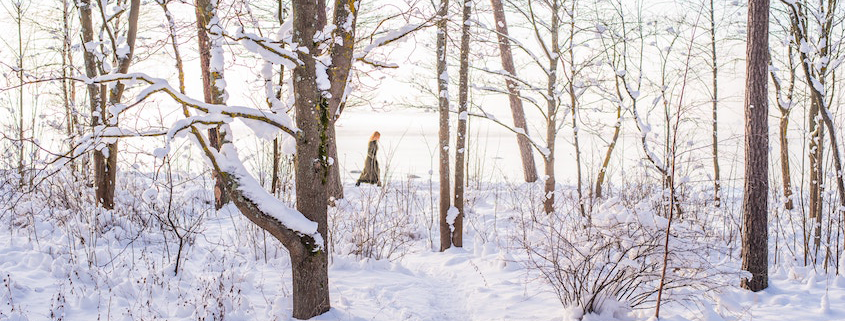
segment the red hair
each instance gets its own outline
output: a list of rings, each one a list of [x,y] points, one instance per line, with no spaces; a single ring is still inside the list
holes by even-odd
[[[370,138],[370,141],[375,141],[379,140],[380,136],[380,133],[377,131],[375,131]]]

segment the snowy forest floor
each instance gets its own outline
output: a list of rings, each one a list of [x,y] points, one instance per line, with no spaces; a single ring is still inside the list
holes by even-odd
[[[0,320],[290,320],[291,306],[290,263],[280,244],[256,228],[231,206],[216,212],[210,209],[208,182],[187,181],[170,189],[141,175],[126,175],[120,186],[117,210],[107,212],[92,206],[83,189],[55,181],[28,195],[17,194],[9,184],[1,188],[3,210],[0,214]],[[436,183],[409,180],[388,182],[384,187],[346,185],[346,197],[330,210],[331,247],[330,280],[332,309],[314,320],[568,320],[582,316],[580,307],[565,307],[559,298],[560,290],[546,271],[567,272],[572,263],[585,263],[566,251],[612,240],[613,244],[644,240],[656,246],[641,259],[617,247],[606,256],[588,259],[599,269],[615,262],[624,269],[644,271],[634,293],[644,293],[644,300],[633,309],[607,295],[597,304],[595,313],[584,315],[583,320],[646,320],[654,314],[653,289],[657,284],[647,268],[656,267],[653,255],[663,255],[660,232],[666,221],[649,209],[652,192],[636,200],[616,196],[593,208],[593,223],[625,222],[625,233],[596,228],[598,234],[583,233],[593,242],[570,233],[546,234],[549,230],[578,228],[569,214],[548,218],[537,216],[539,184],[470,184],[464,247],[440,253],[433,250],[438,241],[436,214]],[[689,210],[687,219],[679,221],[670,248],[701,252],[684,244],[707,242],[709,253],[696,269],[687,269],[688,257],[671,255],[669,274],[689,285],[668,289],[660,320],[845,320],[845,277],[784,259],[770,269],[770,288],[757,294],[739,288],[737,233],[726,225],[736,224],[735,211],[721,210],[722,217],[700,208],[702,217],[717,217],[702,225]],[[575,212],[567,197],[572,193],[564,188],[559,200],[561,213]],[[538,254],[560,253],[553,270]],[[185,240],[177,275],[175,271],[180,236]],[[550,234],[574,245],[554,247]],[[640,235],[620,242],[614,235]],[[534,222],[570,222],[574,224],[530,224]],[[780,252],[788,253],[788,242],[782,242]],[[702,277],[700,271],[724,271]]]

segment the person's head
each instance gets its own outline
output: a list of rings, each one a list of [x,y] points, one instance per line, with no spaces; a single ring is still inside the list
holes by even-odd
[[[376,141],[380,139],[380,133],[377,131],[375,131],[372,135],[370,139],[370,141]]]

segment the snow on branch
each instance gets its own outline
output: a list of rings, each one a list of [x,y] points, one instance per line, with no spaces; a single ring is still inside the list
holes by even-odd
[[[292,69],[303,63],[294,52],[283,48],[284,42],[275,40],[257,35],[252,33],[245,33],[243,28],[239,28],[236,33],[233,35],[221,30],[221,35],[232,40],[240,42],[243,47],[249,51],[260,55],[265,60],[278,65],[282,65],[286,68]]]
[[[420,23],[411,23],[394,30],[387,32],[387,34],[376,39],[359,52],[354,54],[354,59],[361,61],[374,49],[391,43],[397,41],[414,32],[430,25],[430,23],[434,16],[430,19]]]
[[[286,114],[280,114],[248,107],[220,105],[207,103],[188,97],[172,87],[167,80],[152,77],[143,73],[131,73],[127,74],[111,74],[98,77],[92,79],[81,77],[73,79],[90,84],[98,84],[114,82],[130,82],[141,81],[149,84],[135,98],[132,102],[120,110],[124,111],[139,104],[155,93],[163,92],[179,103],[191,108],[210,114],[221,114],[229,117],[255,121],[247,124],[257,124],[262,123],[298,138],[300,130],[294,127],[292,119]],[[249,126],[259,136],[266,136],[267,126]]]
[[[540,153],[545,157],[549,157],[551,154],[550,150],[544,144],[533,139],[523,128],[513,127],[506,124],[497,118],[493,114],[485,112],[484,110],[479,107],[482,113],[478,113],[468,112],[465,115],[461,113],[460,117],[464,117],[469,116],[487,119],[518,135],[526,137],[531,145]]]

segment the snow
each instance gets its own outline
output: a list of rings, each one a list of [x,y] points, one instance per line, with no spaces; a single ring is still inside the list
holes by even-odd
[[[237,150],[233,144],[226,144],[221,147],[220,156],[218,159],[222,171],[226,172],[233,176],[238,183],[238,189],[241,190],[246,198],[251,201],[264,213],[269,215],[283,224],[287,228],[304,235],[308,235],[313,236],[318,245],[322,246],[323,242],[323,238],[317,231],[317,223],[308,219],[301,213],[285,204],[265,190],[249,173],[239,158]]]
[[[21,227],[0,229],[0,267],[3,281],[0,296],[0,315],[5,320],[38,320],[58,317],[68,320],[111,319],[141,319],[192,320],[215,317],[230,320],[289,320],[291,311],[290,262],[278,243],[270,238],[266,239],[231,205],[216,213],[208,208],[211,196],[207,186],[177,185],[174,208],[186,224],[196,224],[180,262],[179,273],[174,275],[177,244],[174,235],[158,220],[145,221],[131,214],[135,202],[143,213],[159,211],[171,193],[163,184],[153,183],[143,173],[129,172],[121,185],[118,211],[106,211],[85,205],[82,211],[46,206],[46,199],[27,198],[19,205],[0,213],[2,225]],[[330,211],[331,228],[336,232],[329,270],[332,310],[311,320],[568,320],[619,321],[649,320],[654,308],[631,309],[623,302],[608,298],[595,313],[584,314],[578,306],[563,306],[547,283],[532,271],[522,249],[517,244],[521,215],[512,205],[525,206],[531,189],[540,193],[543,185],[483,185],[483,189],[468,189],[474,214],[465,219],[464,248],[452,248],[440,254],[431,247],[437,236],[437,225],[426,223],[434,213],[426,213],[427,203],[406,213],[393,202],[408,196],[421,203],[431,199],[425,181],[408,184],[392,181],[387,189],[346,185],[347,197]],[[702,299],[693,304],[672,300],[683,292],[667,292],[660,320],[840,320],[845,318],[845,307],[838,303],[845,297],[845,277],[789,262],[771,267],[769,288],[756,294],[731,285],[719,285],[710,290],[688,288],[688,294]],[[599,205],[595,222],[635,224],[657,218],[641,204],[631,208],[620,198],[612,198]],[[370,258],[357,254],[356,233],[396,233],[394,238],[381,239],[396,246],[388,257]],[[739,261],[715,256],[713,263],[737,268]],[[621,259],[628,268],[639,266],[634,252]],[[359,224],[370,224],[371,232],[352,229]],[[529,239],[544,240],[539,234],[530,234]],[[677,233],[683,236],[684,225],[679,223]],[[663,224],[655,224],[651,229],[659,230]]]
[[[459,215],[459,211],[456,207],[452,206],[447,211],[447,215],[446,220],[449,226],[450,230],[454,233],[455,227],[454,228],[455,221],[458,215]]]

